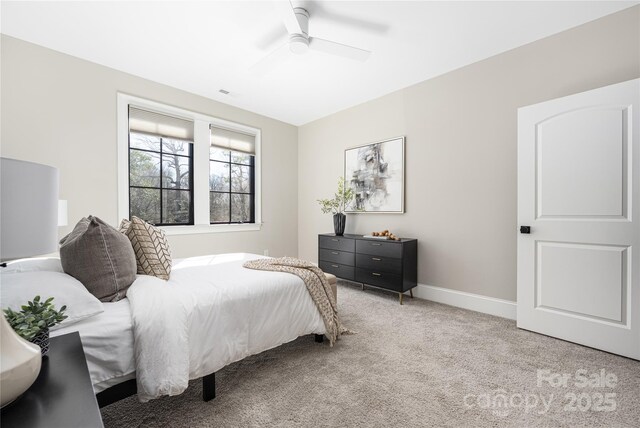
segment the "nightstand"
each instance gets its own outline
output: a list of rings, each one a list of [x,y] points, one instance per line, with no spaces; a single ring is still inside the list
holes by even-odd
[[[0,418],[3,428],[17,427],[26,428],[44,427],[85,428],[103,427],[101,416],[91,382],[79,332],[64,335],[51,338],[48,356],[43,359],[40,373],[33,385],[20,397],[15,401],[1,410]]]

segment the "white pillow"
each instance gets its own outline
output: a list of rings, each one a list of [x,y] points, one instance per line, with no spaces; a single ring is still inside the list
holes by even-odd
[[[68,317],[61,323],[50,329],[54,330],[63,326],[67,326],[100,313],[104,311],[103,304],[96,298],[76,279],[64,273],[47,271],[31,271],[31,272],[9,273],[1,273],[0,278],[0,306],[4,309],[9,308],[18,311],[38,294],[44,300],[50,297],[54,297],[53,304],[58,311],[65,304],[67,308],[64,314]]]
[[[4,274],[7,273],[26,272],[35,271],[41,271],[64,272],[59,257],[41,257],[37,258],[28,258],[16,260],[7,263],[6,268],[0,268],[0,273]]]

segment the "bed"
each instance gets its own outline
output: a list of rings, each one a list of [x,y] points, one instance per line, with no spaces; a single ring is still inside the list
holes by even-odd
[[[215,372],[231,363],[291,341],[302,335],[315,334],[317,339],[326,332],[323,320],[301,279],[291,274],[250,270],[241,266],[246,261],[264,257],[252,254],[236,253],[175,260],[170,279],[166,282],[147,276],[138,276],[125,299],[114,303],[103,303],[104,312],[51,332],[52,337],[78,330],[82,340],[94,389],[102,406],[136,392],[142,402],[160,395],[175,395],[182,392],[186,386],[160,389],[150,393],[143,383],[147,395],[140,397],[141,370],[147,371],[142,375],[147,379],[165,372],[166,368],[140,366],[139,360],[165,351],[167,358],[187,358],[184,364],[188,372],[188,380],[202,378],[205,383],[205,399],[214,397],[213,385]],[[148,331],[148,325],[163,324],[153,328],[172,334],[184,326],[187,339],[161,337],[158,331]],[[179,300],[179,304],[171,303],[181,311],[171,312],[166,305],[168,300]],[[179,352],[175,347],[188,342],[188,352]],[[135,295],[139,306],[142,300],[147,307],[132,310],[137,302],[129,294]],[[149,319],[140,324],[141,313]],[[161,297],[164,292],[173,293]],[[144,351],[139,351],[144,342]],[[178,367],[181,361],[174,361]]]

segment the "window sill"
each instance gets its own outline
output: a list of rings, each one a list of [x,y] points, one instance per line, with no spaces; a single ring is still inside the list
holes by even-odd
[[[178,235],[203,234],[216,233],[241,232],[246,231],[260,231],[262,223],[248,223],[246,224],[226,224],[204,225],[174,226],[160,226],[167,236]]]

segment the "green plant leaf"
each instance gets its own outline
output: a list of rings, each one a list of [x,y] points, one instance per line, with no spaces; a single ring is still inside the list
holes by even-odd
[[[56,310],[53,304],[54,297],[50,297],[42,302],[40,296],[35,296],[33,301],[29,301],[27,305],[23,305],[20,312],[16,312],[8,308],[3,312],[6,314],[7,321],[18,334],[25,339],[30,340],[35,336],[54,326],[68,317],[62,313],[67,309],[66,305],[61,307],[59,311]]]

